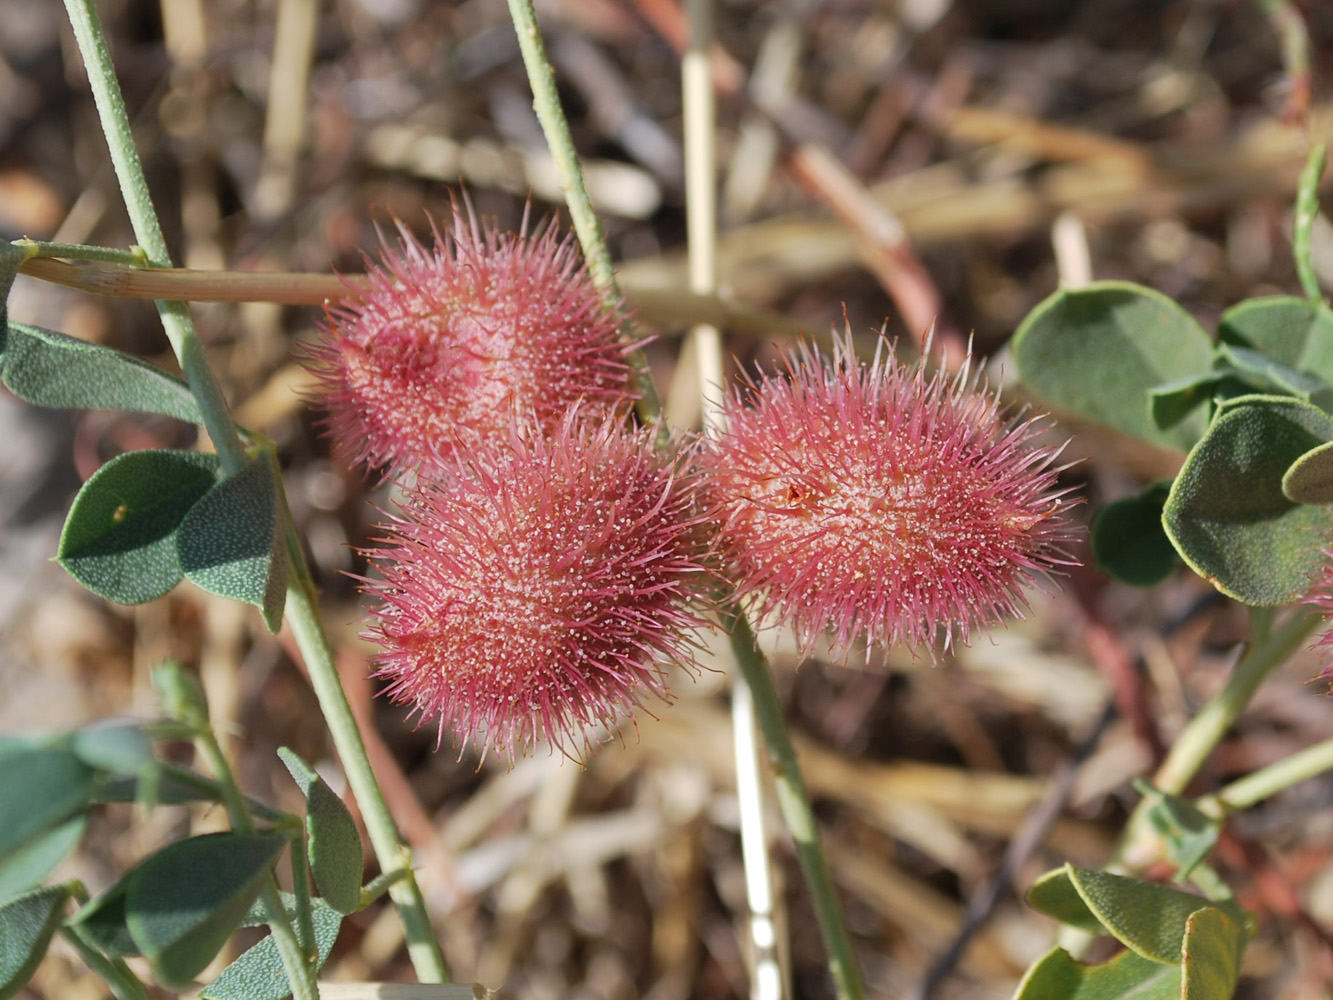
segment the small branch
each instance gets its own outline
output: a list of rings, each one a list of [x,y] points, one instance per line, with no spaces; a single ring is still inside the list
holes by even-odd
[[[1217,792],[1199,799],[1196,805],[1207,814],[1219,818],[1251,806],[1300,782],[1317,776],[1333,768],[1333,738],[1316,744],[1232,782]]]
[[[69,261],[50,259],[53,255],[42,254],[21,264],[19,273],[87,293],[124,298],[188,301],[265,302],[286,305],[318,307],[356,300],[369,283],[365,276],[310,273],[284,273],[194,270],[183,268],[141,268],[130,253],[107,250],[104,258]],[[653,287],[629,288],[625,292],[626,307],[645,323],[658,326],[712,324],[754,336],[779,335],[794,338],[802,334],[801,328],[785,316],[716,295]],[[63,247],[68,250],[99,251],[103,248]]]

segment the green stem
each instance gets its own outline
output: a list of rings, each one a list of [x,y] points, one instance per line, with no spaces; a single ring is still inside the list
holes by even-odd
[[[1219,818],[1251,806],[1289,787],[1333,769],[1333,739],[1323,741],[1256,771],[1199,800],[1196,804],[1204,813]]]
[[[295,840],[291,868],[293,895],[295,899],[295,931],[303,959],[312,970],[317,969],[319,963],[317,942],[314,931],[311,879],[308,861],[308,831]]]
[[[780,809],[793,839],[798,860],[813,902],[818,925],[827,951],[837,996],[842,1000],[860,1000],[865,996],[860,971],[842,915],[831,873],[819,839],[816,818],[801,776],[795,750],[788,734],[777,693],[766,661],[756,644],[754,634],[743,614],[732,612],[723,619],[739,667],[753,695],[754,705],[770,758]]]
[[[307,961],[305,953],[282,903],[275,875],[270,874],[263,884],[260,896],[264,904],[267,920],[289,982],[293,989],[293,1000],[319,1000],[314,964]],[[196,733],[196,743],[219,783],[232,828],[241,833],[253,834],[253,824],[243,795],[211,727],[201,724]],[[302,857],[293,860],[293,868],[305,864]]]
[[[117,1000],[150,1000],[148,990],[122,958],[109,958],[87,941],[77,926],[64,925],[61,929],[61,934],[78,953],[86,965],[104,980]]]
[[[1153,785],[1166,794],[1181,795],[1205,761],[1249,703],[1257,689],[1270,672],[1296,650],[1321,619],[1320,613],[1301,609],[1276,631],[1259,633],[1241,658],[1225,688],[1204,706],[1182,731],[1153,779]]]
[[[388,890],[403,922],[409,957],[421,983],[444,983],[449,981],[447,967],[430,923],[423,895],[411,869],[411,854],[401,841],[386,800],[371,767],[367,752],[337,671],[334,656],[318,614],[313,582],[288,511],[284,511],[291,576],[287,597],[286,617],[305,662],[310,680],[350,786],[362,814],[371,843],[382,872],[406,871]]]
[[[555,164],[570,215],[594,284],[602,292],[607,310],[620,313],[622,298],[615,278],[612,260],[599,219],[591,203],[568,122],[559,99],[553,68],[547,57],[532,0],[507,0],[534,98],[534,107]],[[660,402],[641,349],[629,354],[636,389],[640,395],[639,414],[647,422],[655,421],[660,413]],[[634,341],[626,324],[623,333],[627,343]]]
[[[171,267],[169,250],[155,211],[133,137],[129,119],[94,0],[65,0],[66,9],[85,65],[101,124],[136,238],[145,253],[149,266]],[[156,305],[167,336],[203,414],[205,426],[227,472],[234,473],[245,465],[245,453],[232,423],[222,391],[204,357],[187,305],[179,302],[157,301]]]

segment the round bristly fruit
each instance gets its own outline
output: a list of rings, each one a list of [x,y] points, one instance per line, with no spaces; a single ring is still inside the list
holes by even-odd
[[[409,703],[422,722],[438,719],[439,728],[513,760],[542,739],[572,756],[582,754],[599,728],[611,726],[650,697],[666,697],[667,664],[694,666],[692,631],[703,625],[697,592],[708,579],[695,480],[681,470],[680,459],[653,451],[651,429],[629,432],[614,418],[593,426],[571,414],[549,439],[529,428],[513,435],[508,447],[479,452],[446,485],[422,484],[388,526],[385,545],[371,552],[383,578],[367,585],[381,606],[367,637],[381,646],[377,670],[395,701]]]
[[[369,265],[368,285],[358,299],[330,311],[324,339],[309,349],[310,369],[316,374],[315,403],[326,411],[325,426],[342,458],[367,468],[386,466],[391,474],[418,469],[427,474],[448,474],[458,453],[504,440],[515,417],[531,415],[549,433],[576,402],[585,417],[599,418],[634,399],[617,316],[607,309],[573,243],[550,226],[539,232],[497,233],[456,208],[450,230],[436,233],[430,250],[403,230],[399,246],[382,245],[380,265]]]
[[[702,451],[701,465],[728,575],[763,618],[791,625],[806,650],[825,632],[841,650],[857,642],[935,648],[935,640],[967,642],[970,631],[1022,611],[1024,578],[1071,562],[1062,545],[1072,539],[1053,465],[1059,451],[1036,442],[1039,420],[1006,420],[998,399],[970,375],[929,374],[919,365],[904,366],[884,344],[872,365],[859,364],[848,338],[838,340],[831,360],[806,347],[786,358],[785,371],[757,378],[728,394],[725,431]]]

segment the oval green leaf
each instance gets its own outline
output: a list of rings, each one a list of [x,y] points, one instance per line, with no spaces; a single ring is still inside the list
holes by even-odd
[[[1066,867],[1071,883],[1091,912],[1112,935],[1132,951],[1155,962],[1178,966],[1181,960],[1182,946],[1189,918],[1193,913],[1210,905],[1208,900],[1173,888],[1101,871],[1077,868],[1071,865]]]
[[[123,720],[101,720],[76,730],[72,735],[71,749],[86,764],[103,771],[119,775],[138,775],[157,765],[152,750],[152,742],[139,722]]]
[[[0,864],[0,901],[35,887],[71,853],[80,841],[87,825],[87,814],[81,812],[63,823],[28,841],[24,846],[8,855]]]
[[[221,465],[216,455],[162,450],[127,452],[108,462],[86,482],[76,498],[65,523],[56,560],[89,590],[107,599],[126,604],[144,603],[164,595],[183,578],[175,537],[188,512],[218,480]]]
[[[1056,409],[1087,418],[1162,447],[1187,450],[1205,430],[1203,414],[1190,412],[1169,429],[1160,429],[1153,420],[1149,394],[1157,387],[1210,372],[1213,349],[1209,336],[1191,315],[1170,299],[1153,290],[1126,282],[1097,282],[1078,289],[1061,289],[1034,308],[1015,333],[1012,348],[1020,379],[1036,395]]]
[[[199,995],[205,1000],[279,1000],[291,994],[292,990],[276,944],[271,935],[258,942],[225,968]],[[313,901],[312,916],[318,959],[316,970],[322,967],[331,952],[340,928],[342,915],[330,907],[323,899]]]
[[[346,806],[321,777],[295,753],[285,747],[278,750],[280,757],[307,798],[307,849],[312,876],[321,895],[333,909],[342,914],[352,913],[359,907],[361,882],[364,869],[364,857],[360,836],[354,820]]]
[[[1333,441],[1318,446],[1298,458],[1288,469],[1282,478],[1282,490],[1284,495],[1295,503],[1321,505],[1333,504]]]
[[[1092,524],[1091,545],[1096,563],[1108,576],[1133,586],[1151,587],[1165,580],[1181,562],[1180,558],[1162,526],[1162,511],[1171,486],[1169,480],[1150,485],[1137,496],[1113,502],[1102,509]]]
[[[1326,508],[1297,504],[1283,494],[1283,475],[1298,458],[1333,438],[1333,420],[1316,407],[1288,397],[1247,396],[1224,403],[1206,436],[1189,455],[1173,485],[1164,510],[1163,522],[1169,537],[1189,565],[1227,595],[1252,605],[1283,605],[1301,599],[1322,562],[1321,544],[1333,525],[1333,515]]]
[[[1206,908],[1193,913],[1188,921],[1183,946],[1182,968],[1183,978],[1181,1000],[1231,1000],[1236,990],[1246,931],[1234,920],[1220,909]]]
[[[0,1000],[5,1000],[16,995],[29,980],[44,956],[55,932],[60,924],[64,908],[71,894],[65,885],[37,890],[18,897],[0,907]]]
[[[85,810],[95,790],[96,772],[65,746],[20,746],[0,756],[0,859],[6,859],[48,831]]]
[[[1255,349],[1283,365],[1315,376],[1333,385],[1333,313],[1327,305],[1289,296],[1276,296],[1246,300],[1226,311],[1219,320],[1219,338],[1222,342]]]
[[[0,367],[0,379],[17,396],[33,404],[50,408],[118,409],[162,414],[192,423],[203,423],[200,412],[187,383],[129,354],[41,328],[11,322],[8,327]]]
[[[1181,1000],[1181,975],[1179,967],[1170,967],[1145,959],[1131,951],[1123,952],[1104,964],[1088,965],[1077,962],[1059,947],[1051,950],[1029,969],[1022,980],[1015,995],[1015,1000]]]
[[[285,604],[287,562],[280,520],[277,474],[272,460],[262,454],[208,492],[185,516],[176,543],[185,577],[211,593],[258,607],[270,632],[276,633],[280,627]]]
[[[125,922],[135,943],[148,960],[159,982],[167,987],[186,984],[208,965],[241,921],[288,840],[281,835],[248,835],[229,832],[192,837],[172,844],[145,860],[128,876],[125,900]]]

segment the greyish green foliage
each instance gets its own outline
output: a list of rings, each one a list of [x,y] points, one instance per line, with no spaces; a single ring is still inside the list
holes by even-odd
[[[1283,605],[1302,599],[1323,562],[1319,541],[1333,529],[1333,517],[1325,506],[1296,504],[1283,493],[1283,481],[1288,469],[1304,455],[1333,438],[1333,419],[1317,407],[1292,397],[1245,396],[1222,403],[1207,434],[1191,452],[1174,483],[1163,511],[1165,530],[1187,563],[1224,593],[1251,605]]]
[[[354,820],[346,806],[321,777],[295,753],[286,748],[280,748],[278,753],[293,778],[301,787],[307,799],[306,829],[308,858],[316,886],[328,905],[341,914],[349,914],[359,908],[364,859],[360,835]]]
[[[235,474],[222,481],[194,505],[181,522],[178,545],[181,566],[186,577],[208,592],[258,607],[270,632],[276,633],[280,627],[285,606],[287,563],[278,494],[278,472],[270,455],[261,453]]]
[[[147,958],[157,980],[164,985],[185,985],[210,962],[240,923],[288,840],[282,835],[250,835],[227,832],[194,837],[168,845],[139,864],[76,917],[87,938],[109,955],[142,954]]]
[[[1159,427],[1153,418],[1149,395],[1154,388],[1176,380],[1193,377],[1210,369],[1213,349],[1208,336],[1190,314],[1161,293],[1125,282],[1098,282],[1079,289],[1061,289],[1034,308],[1015,333],[1012,348],[1020,379],[1030,390],[1055,409],[1100,423],[1163,448],[1187,450],[1204,431],[1204,418],[1196,413],[1188,414],[1168,428]]]
[[[1066,866],[1041,876],[1028,892],[1028,904],[1063,923],[1089,933],[1113,936],[1129,950],[1101,965],[1082,965],[1057,947],[1031,967],[1016,992],[1016,1000],[1109,1000],[1127,997],[1148,1000],[1229,1000],[1235,990],[1241,954],[1249,934],[1246,917],[1229,901],[1213,901],[1180,890],[1108,873]]]
[[[178,534],[185,516],[221,478],[221,465],[216,455],[176,451],[148,450],[121,454],[104,465],[83,485],[67,517],[57,554],[58,561],[83,585],[104,598],[126,604],[141,604],[164,595],[179,583],[185,574],[178,548]]]
[[[0,905],[0,1000],[7,1000],[17,994],[31,977],[46,952],[52,937],[60,924],[65,906],[71,894],[65,885],[31,891]]]
[[[0,330],[0,379],[14,395],[36,405],[58,409],[76,408],[125,410],[161,414],[192,423],[201,422],[201,414],[187,384],[152,365],[124,353],[52,331],[11,322]]]

